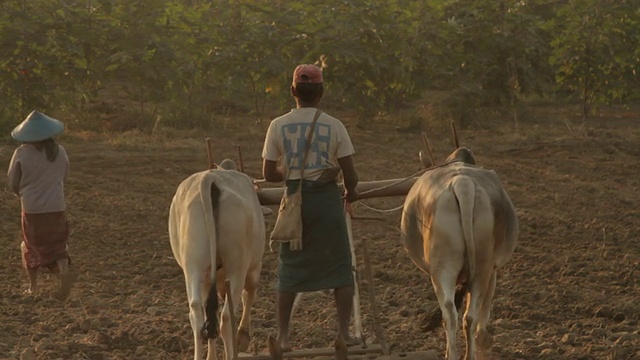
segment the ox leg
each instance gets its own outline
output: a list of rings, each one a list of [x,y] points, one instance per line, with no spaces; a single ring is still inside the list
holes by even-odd
[[[465,360],[476,360],[475,337],[475,329],[477,325],[477,318],[479,303],[479,299],[481,295],[477,290],[476,286],[472,285],[471,290],[468,294],[467,299],[467,306],[464,317],[463,323],[463,327],[466,343],[466,347]]]
[[[234,338],[233,333],[236,330],[232,328],[231,319],[231,312],[236,310],[235,307],[237,306],[238,302],[242,295],[242,285],[244,282],[236,276],[229,276],[230,288],[230,293],[226,295],[230,296],[233,303],[233,307],[232,309],[228,301],[225,301],[223,306],[220,326],[222,339],[224,344],[225,358],[227,360],[233,359],[235,348],[238,345],[233,343]]]
[[[203,307],[207,301],[207,297],[210,291],[212,286],[216,286],[216,280],[219,273],[224,271],[216,271],[216,279],[212,280],[210,274],[210,268],[208,268],[206,273],[205,280],[201,283],[201,287],[202,291],[201,296]],[[217,360],[216,346],[217,337],[207,340],[207,360]],[[216,289],[218,293],[221,293],[219,285]],[[225,286],[222,286],[223,291]]]
[[[446,359],[451,360],[457,360],[456,335],[458,316],[458,312],[455,305],[455,286],[457,275],[453,273],[448,275],[445,271],[440,274],[435,274],[432,278],[432,282],[442,313],[446,336]]]
[[[488,265],[483,266],[478,266],[475,278],[472,281],[467,301],[467,306],[464,319],[464,332],[466,343],[466,350],[465,359],[470,360],[476,360],[477,356],[476,351],[476,336],[479,323],[480,312],[480,308],[484,305],[489,286],[493,277],[492,270]],[[486,261],[481,264],[487,264],[491,262]]]
[[[189,306],[189,318],[194,336],[194,360],[203,360],[203,340],[201,332],[204,322],[204,307],[203,296],[207,296],[202,293],[201,294],[203,281],[199,276],[191,276],[188,271],[185,270],[186,288]]]
[[[257,285],[259,280],[260,270],[259,268],[249,272],[245,280],[245,285],[242,294],[242,299],[243,307],[242,316],[238,330],[238,352],[247,352],[251,338],[251,323],[252,319],[251,314],[252,309],[257,289]]]
[[[491,348],[491,337],[487,330],[487,327],[490,319],[492,304],[495,292],[497,272],[495,269],[491,275],[486,293],[482,301],[480,311],[478,315],[476,342],[481,349],[485,350]]]

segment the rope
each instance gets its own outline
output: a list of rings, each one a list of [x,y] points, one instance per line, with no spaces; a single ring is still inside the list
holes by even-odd
[[[459,162],[461,160],[452,160],[447,162],[424,169],[422,169],[405,178],[399,180],[391,184],[387,185],[360,193],[360,197],[364,194],[368,194],[385,189],[392,187],[414,178],[427,172],[453,163]],[[403,208],[405,204],[389,209],[384,209],[376,208],[372,206],[365,204],[361,199],[358,204],[370,210],[381,213],[389,213],[397,211]]]
[[[404,206],[404,204],[390,209],[382,209],[376,208],[366,204],[361,201],[359,201],[358,204],[359,205],[364,207],[370,210],[381,213],[389,213],[394,212],[403,208]]]

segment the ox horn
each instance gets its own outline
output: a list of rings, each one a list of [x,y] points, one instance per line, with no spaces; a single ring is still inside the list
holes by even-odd
[[[421,163],[426,167],[429,167],[436,164],[435,159],[431,145],[431,144],[426,133],[427,132],[422,132],[422,135],[423,141],[428,152],[431,163],[430,165],[427,165],[425,161],[426,159],[423,158],[423,155],[422,150],[419,154]]]
[[[454,148],[457,149],[458,149],[459,145],[459,141],[458,136],[455,125],[455,121],[451,121],[451,127],[453,138]]]
[[[217,168],[217,166],[214,161],[213,158],[213,147],[211,139],[211,138],[206,137],[207,152],[209,165],[209,169],[213,169]]]

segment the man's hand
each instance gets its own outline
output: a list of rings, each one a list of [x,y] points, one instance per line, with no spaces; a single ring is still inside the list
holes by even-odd
[[[346,190],[343,197],[348,203],[354,202],[358,200],[359,200],[359,194],[357,190],[355,188],[351,190]]]

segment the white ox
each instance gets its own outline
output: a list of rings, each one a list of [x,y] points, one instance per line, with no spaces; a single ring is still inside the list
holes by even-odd
[[[235,162],[225,159],[218,169],[199,172],[190,176],[179,185],[171,203],[168,226],[171,245],[176,260],[184,271],[189,308],[189,317],[195,340],[194,360],[202,360],[204,343],[208,342],[208,360],[216,359],[215,340],[218,334],[218,296],[212,279],[216,279],[218,291],[224,294],[224,279],[228,278],[230,285],[230,294],[235,307],[242,297],[243,309],[242,317],[238,329],[238,349],[234,349],[233,332],[230,321],[230,308],[228,302],[224,304],[220,326],[226,359],[231,359],[235,351],[245,351],[249,343],[251,312],[261,269],[265,245],[265,229],[263,213],[256,194],[252,180],[246,175],[235,170]]]
[[[467,308],[463,319],[466,344],[466,359],[476,360],[476,339],[482,345],[490,340],[486,328],[489,320],[496,283],[496,271],[510,260],[517,242],[519,227],[514,207],[495,172],[477,167],[471,151],[461,147],[449,156],[444,165],[428,171],[419,178],[407,195],[401,222],[401,232],[405,247],[411,259],[420,269],[429,274],[438,300],[446,333],[446,357],[451,360],[457,359],[456,341],[458,309],[464,295],[467,294]]]

